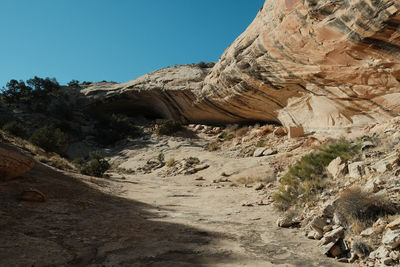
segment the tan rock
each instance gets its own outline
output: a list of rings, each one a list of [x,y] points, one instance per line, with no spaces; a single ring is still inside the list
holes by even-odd
[[[327,170],[335,179],[339,177],[344,174],[346,167],[346,165],[340,157],[335,158],[337,159],[332,160],[329,164],[327,168]]]
[[[45,202],[46,200],[46,198],[44,194],[38,190],[36,189],[30,189],[22,192],[20,196],[20,200],[32,202]]]
[[[382,244],[389,246],[393,249],[398,247],[400,244],[400,229],[396,229],[394,230],[388,229],[384,234],[382,238]]]
[[[293,138],[300,137],[304,136],[305,132],[304,134],[304,128],[301,126],[295,126],[297,127],[292,126],[290,127],[289,128],[289,134],[288,132],[289,138]]]
[[[392,229],[395,229],[400,228],[400,217],[391,222],[386,226],[386,228],[394,230]]]
[[[25,173],[34,167],[35,164],[34,161],[16,152],[0,147],[0,180],[5,180],[19,176]]]
[[[361,178],[361,170],[362,162],[353,162],[355,163],[348,164],[348,170],[349,174],[348,174],[350,178],[359,179]]]
[[[329,0],[311,1],[288,1],[266,1],[263,7],[249,27],[228,48],[214,67],[198,65],[177,66],[151,73],[125,84],[96,84],[82,91],[95,103],[97,108],[134,108],[140,112],[188,122],[213,122],[236,123],[250,121],[265,121],[278,122],[285,126],[299,125],[307,129],[335,128],[344,129],[349,126],[359,126],[387,120],[400,114],[400,82],[398,78],[400,70],[400,40],[393,29],[398,24],[400,4],[397,0],[374,1],[352,0],[333,1]]]

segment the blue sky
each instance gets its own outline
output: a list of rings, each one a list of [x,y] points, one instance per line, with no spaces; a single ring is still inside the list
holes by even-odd
[[[27,79],[36,75],[40,77],[55,77],[60,83],[65,84],[74,78],[80,81],[98,81],[103,80],[125,82],[157,69],[178,64],[196,63],[202,61],[217,61],[225,49],[242,33],[255,17],[264,0],[59,0],[0,0],[0,87],[11,79]]]

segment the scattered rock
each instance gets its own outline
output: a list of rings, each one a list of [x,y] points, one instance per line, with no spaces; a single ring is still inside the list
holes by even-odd
[[[202,177],[199,177],[194,180],[198,181],[202,181],[206,180]]]
[[[400,255],[399,251],[391,251],[389,255],[390,258],[394,261],[398,261],[400,257]]]
[[[400,229],[394,229],[396,230],[388,229],[385,233],[382,238],[382,243],[389,246],[393,249],[398,247],[400,244]]]
[[[378,179],[372,179],[367,182],[367,183],[364,187],[364,191],[371,193],[375,193],[379,191],[379,185],[381,181]]]
[[[371,228],[368,228],[361,232],[360,235],[363,237],[369,237],[373,235],[375,233],[374,228],[370,227]]]
[[[320,249],[321,253],[325,255],[329,253],[330,253],[331,249],[334,248],[335,244],[336,246],[336,242],[332,242],[322,245],[320,245]]]
[[[389,170],[392,170],[394,164],[398,163],[399,158],[398,157],[397,153],[392,153],[392,154],[374,164],[373,167],[377,172],[382,173],[383,173]]]
[[[189,169],[185,172],[184,171],[184,175],[189,175],[194,174],[198,172],[206,169],[210,167],[209,166],[208,164],[203,164],[205,165],[199,165],[201,166],[191,168]]]
[[[329,164],[327,168],[327,170],[333,177],[335,179],[339,177],[345,173],[346,165],[340,157],[335,158],[337,159],[332,160]]]
[[[350,178],[359,179],[361,178],[361,167],[363,163],[361,162],[355,162],[350,164],[349,163],[348,168],[349,174],[348,174]]]
[[[332,242],[336,243],[339,239],[340,238],[342,238],[344,234],[344,229],[343,227],[339,227],[329,232],[327,232],[321,240],[320,243],[321,245],[325,245]]]
[[[262,156],[268,156],[272,155],[277,154],[277,151],[275,150],[269,149],[265,149],[267,150],[263,151]]]
[[[363,141],[361,148],[362,150],[372,147],[374,147],[374,144],[370,141],[365,141],[364,143]]]
[[[253,156],[254,157],[259,157],[263,156],[264,151],[268,149],[264,147],[261,148],[258,148],[254,151]]]
[[[382,263],[385,265],[388,265],[392,263],[392,259],[389,257],[385,257],[387,258],[382,259]]]
[[[277,223],[278,227],[287,228],[298,224],[298,221],[293,220],[293,215],[291,214],[283,214],[278,218]]]
[[[327,223],[326,224],[326,219],[320,216],[318,216],[313,219],[310,224],[311,228],[315,231],[318,232],[321,237],[321,238],[315,238],[317,239],[321,239],[323,235],[324,233],[324,231],[323,230]]]
[[[22,192],[20,196],[20,200],[32,202],[45,202],[46,200],[46,198],[44,194],[38,190],[36,189],[30,189]]]
[[[259,186],[254,189],[257,191],[261,190],[265,188],[265,185],[264,184],[260,184]]]
[[[389,250],[384,246],[380,246],[378,249],[370,253],[369,258],[372,259],[381,259],[385,258],[389,256]]]
[[[394,230],[392,229],[395,229],[400,228],[400,217],[396,219],[387,225],[386,228]]]

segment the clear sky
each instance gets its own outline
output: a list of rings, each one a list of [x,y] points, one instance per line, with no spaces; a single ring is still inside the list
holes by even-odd
[[[73,79],[81,81],[99,81],[103,80],[125,82],[152,71],[172,65],[216,61],[227,47],[242,33],[255,17],[265,0],[0,0],[0,88],[11,79],[25,80],[34,76],[45,77],[54,77],[63,85]]]

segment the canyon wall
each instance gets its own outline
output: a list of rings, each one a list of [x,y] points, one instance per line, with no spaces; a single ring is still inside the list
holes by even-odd
[[[98,89],[96,84],[84,92],[93,99],[98,98],[96,105],[120,106],[129,107],[139,112],[140,109],[169,118],[177,119],[187,122],[234,123],[253,121],[266,121],[277,122],[287,126],[292,125],[300,125],[310,129],[357,126],[386,120],[400,114],[400,2],[392,0],[267,0],[250,26],[225,52],[213,68],[201,68],[195,65],[181,66],[169,68],[143,76],[126,84],[119,84]]]

